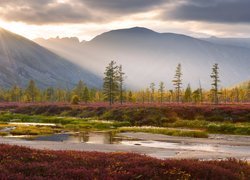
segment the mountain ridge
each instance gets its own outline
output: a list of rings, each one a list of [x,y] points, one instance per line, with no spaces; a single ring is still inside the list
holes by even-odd
[[[27,85],[28,81],[32,79],[36,81],[39,87],[44,88],[50,86],[54,86],[66,88],[72,88],[78,81],[82,79],[86,81],[86,83],[93,87],[94,86],[100,86],[101,79],[87,70],[82,68],[78,67],[64,58],[63,58],[41,46],[36,43],[25,38],[21,36],[8,31],[1,28],[0,33],[0,85],[3,87],[10,87],[15,84],[24,87]],[[95,81],[100,84],[95,84]]]
[[[250,53],[249,49],[235,46],[222,45],[185,35],[172,33],[159,33],[145,28],[135,27],[133,28],[112,30],[99,35],[81,45],[79,49],[71,53],[71,59],[83,67],[87,67],[93,72],[102,75],[106,65],[112,60],[116,60],[120,64],[124,65],[124,71],[128,74],[127,83],[130,87],[141,88],[146,86],[151,82],[165,81],[169,88],[173,88],[171,82],[174,76],[176,66],[180,62],[183,66],[183,76],[184,88],[189,82],[193,87],[197,87],[200,80],[205,88],[210,88],[211,81],[210,76],[212,65],[219,62],[221,81],[223,86],[229,86],[250,78],[250,74],[248,70],[250,67]],[[42,45],[46,47],[47,44]]]

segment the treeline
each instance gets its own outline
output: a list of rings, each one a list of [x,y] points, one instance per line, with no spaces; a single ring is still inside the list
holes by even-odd
[[[237,87],[230,89],[223,88],[219,88],[220,79],[219,78],[219,67],[217,63],[213,65],[211,75],[211,90],[206,90],[202,88],[200,83],[199,88],[195,89],[191,88],[189,83],[186,88],[183,88],[182,77],[182,68],[181,63],[177,65],[174,77],[172,81],[174,89],[167,89],[162,81],[157,86],[155,83],[151,83],[148,88],[138,91],[125,91],[124,88],[125,74],[122,70],[122,66],[117,66],[115,62],[111,60],[111,62],[106,68],[104,82],[104,87],[102,92],[105,100],[109,102],[111,106],[115,102],[120,102],[121,104],[124,102],[154,103],[163,103],[167,102],[171,103],[175,102],[180,103],[212,103],[216,104],[223,103],[243,103],[250,102],[250,80],[246,88],[241,87]]]
[[[183,88],[182,79],[182,69],[181,64],[178,63],[174,77],[172,81],[174,89],[167,89],[164,83],[160,82],[159,84],[151,83],[147,88],[137,91],[125,90],[124,86],[126,77],[123,71],[122,65],[117,65],[115,61],[111,61],[106,68],[104,73],[103,86],[102,90],[88,87],[82,80],[72,89],[68,90],[60,88],[50,87],[43,89],[38,88],[35,81],[30,80],[26,88],[22,88],[16,85],[9,89],[0,89],[0,102],[62,102],[76,104],[80,103],[107,102],[111,105],[115,103],[119,103],[121,104],[129,102],[130,103],[174,103],[172,102],[181,103],[212,103],[216,104],[221,103],[245,103],[250,102],[250,80],[246,87],[237,87],[229,89],[223,88],[219,88],[219,69],[218,64],[214,64],[212,68],[211,79],[211,90],[206,90],[201,87],[194,89],[188,83],[187,87]]]

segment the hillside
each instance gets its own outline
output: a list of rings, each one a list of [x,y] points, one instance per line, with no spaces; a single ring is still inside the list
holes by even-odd
[[[89,85],[93,87],[99,87],[101,83],[101,79],[96,75],[81,67],[81,68],[74,64],[39,45],[25,38],[7,31],[3,29],[0,29],[0,83],[1,87],[9,87],[15,84],[23,87],[27,85],[28,82],[31,78],[37,82],[38,86],[42,88],[50,86],[57,87],[72,88],[81,78]]]
[[[192,87],[197,87],[200,80],[203,87],[210,88],[211,80],[210,78],[211,68],[214,63],[219,63],[221,83],[224,86],[230,86],[239,82],[244,81],[250,78],[250,49],[243,47],[224,45],[214,43],[179,34],[169,33],[158,33],[148,29],[139,27],[134,27],[136,28],[115,30],[101,34],[90,41],[78,44],[78,48],[69,53],[68,48],[73,49],[70,44],[65,50],[68,54],[62,53],[64,57],[70,57],[73,61],[97,74],[101,75],[109,61],[114,60],[123,65],[126,73],[128,77],[127,82],[130,87],[139,88],[147,86],[151,82],[165,81],[167,88],[172,88],[172,82],[177,64],[181,62],[183,69],[183,76],[184,86],[191,82]],[[47,41],[48,43],[43,43],[43,46],[48,47],[51,41]],[[56,52],[56,44],[53,47]]]

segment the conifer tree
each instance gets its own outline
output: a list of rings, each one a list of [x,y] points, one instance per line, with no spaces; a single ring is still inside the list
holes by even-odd
[[[160,103],[163,103],[164,95],[165,87],[163,82],[160,82],[158,91],[159,93],[160,99]]]
[[[30,80],[25,92],[28,97],[29,98],[30,98],[32,102],[35,102],[36,97],[39,95],[39,90],[36,85],[35,81],[31,80]]]
[[[192,92],[190,84],[189,83],[186,89],[184,94],[184,98],[185,102],[191,102],[192,100]]]
[[[219,93],[218,88],[220,80],[219,79],[219,68],[217,63],[215,63],[212,68],[212,72],[210,76],[212,79],[212,85],[211,83],[212,87],[211,91],[213,95],[214,96],[212,96],[214,104],[218,104],[219,102]]]
[[[84,90],[86,86],[84,82],[81,80],[80,80],[76,86],[74,90],[74,94],[78,96],[79,100],[82,101],[83,100],[83,96]]]
[[[133,95],[132,91],[129,91],[128,96],[128,100],[129,102],[133,102]]]
[[[118,76],[119,90],[119,96],[120,104],[123,104],[124,98],[124,93],[123,95],[124,90],[124,86],[125,76],[124,78],[125,72],[124,74],[122,66],[121,64],[118,68]]]
[[[155,83],[151,83],[150,85],[151,95],[150,93],[150,98],[151,102],[154,102],[155,90]]]
[[[247,93],[247,102],[250,102],[250,82],[249,80],[247,87],[247,91],[246,89]]]
[[[83,101],[86,103],[88,103],[90,99],[90,96],[88,87],[87,86],[84,88],[83,97]]]
[[[176,101],[179,102],[180,102],[181,98],[181,94],[182,82],[182,78],[181,80],[182,76],[182,73],[181,64],[178,64],[176,70],[174,78],[174,80],[172,81],[176,91]]]
[[[108,101],[110,106],[114,103],[118,90],[119,85],[118,82],[118,66],[117,66],[115,61],[111,61],[107,67],[106,68],[104,75],[105,75],[104,80],[103,87],[103,91],[104,99]]]
[[[10,93],[11,101],[18,102],[21,100],[22,91],[23,90],[16,85],[15,85],[11,88]]]

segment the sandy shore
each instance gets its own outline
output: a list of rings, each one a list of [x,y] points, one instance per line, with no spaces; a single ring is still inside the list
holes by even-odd
[[[216,159],[235,158],[247,160],[250,160],[250,136],[239,136],[217,135],[211,135],[208,139],[202,138],[176,137],[156,134],[142,133],[122,133],[118,136],[123,136],[131,138],[139,139],[138,142],[142,144],[138,145],[112,144],[96,144],[82,143],[62,142],[40,141],[29,141],[20,139],[0,137],[0,144],[6,144],[23,146],[38,149],[61,150],[91,151],[108,152],[129,152],[143,154],[154,157],[163,159],[168,158],[182,159],[186,158],[199,159]],[[181,148],[175,147],[150,147],[150,144],[145,146],[143,144],[144,141],[153,142],[157,141],[162,142],[170,142],[177,143],[183,145]],[[197,145],[204,146],[208,145],[214,147],[211,149],[190,149],[185,147],[189,145]]]

